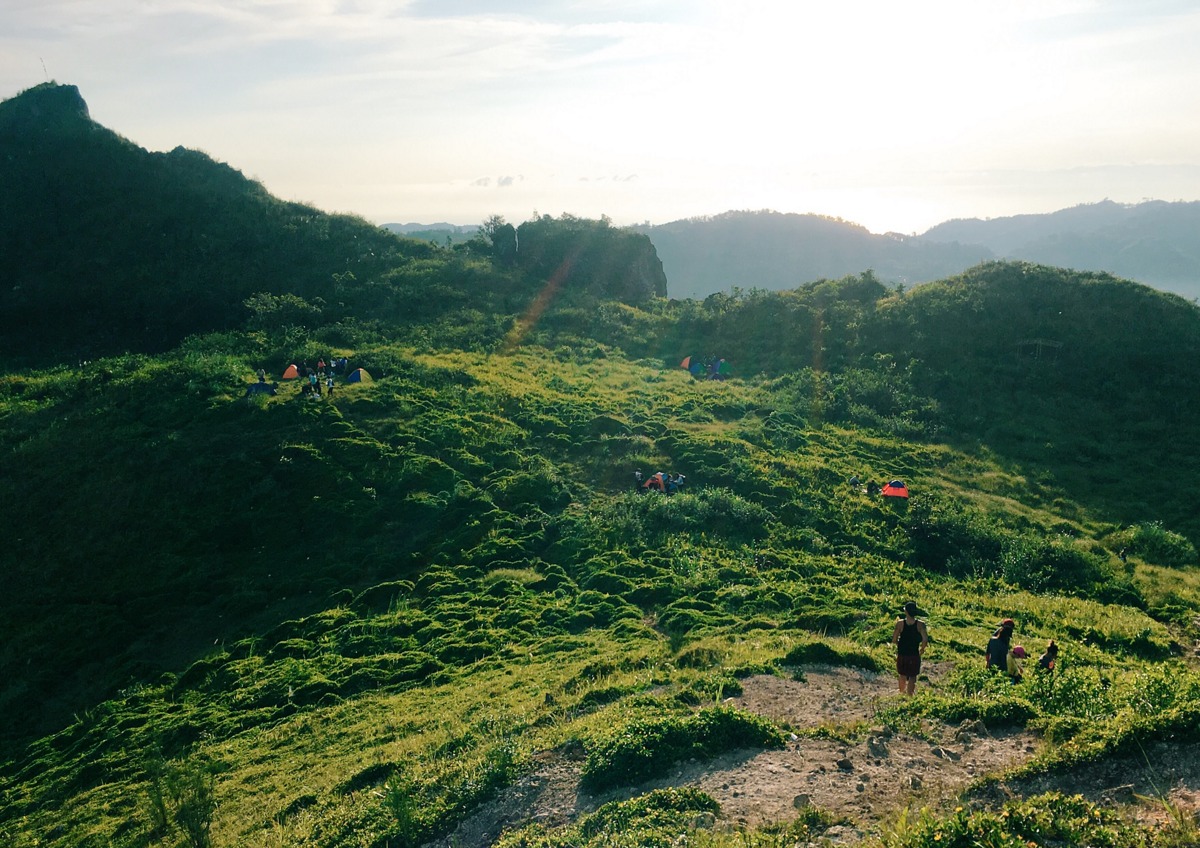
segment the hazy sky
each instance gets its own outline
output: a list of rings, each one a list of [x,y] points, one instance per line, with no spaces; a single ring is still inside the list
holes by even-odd
[[[919,232],[944,219],[1050,211],[1088,201],[1200,200],[1200,5],[1186,0],[911,0],[779,0],[608,0],[409,0],[4,0],[0,6],[0,99],[50,79],[78,86],[95,120],[150,150],[196,148],[260,181],[275,195],[376,221],[477,223],[496,213],[517,224],[537,214],[607,215],[619,224],[757,209],[837,215],[877,231]]]

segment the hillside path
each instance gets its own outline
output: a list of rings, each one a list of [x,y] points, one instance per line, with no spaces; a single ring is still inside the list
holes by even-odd
[[[853,843],[910,807],[936,807],[958,796],[976,778],[999,772],[1034,755],[1037,737],[1020,729],[989,729],[974,721],[955,727],[928,722],[922,737],[891,733],[879,726],[862,735],[862,727],[871,728],[878,707],[897,697],[895,677],[849,668],[815,666],[804,668],[804,681],[760,674],[742,681],[743,694],[726,702],[797,731],[782,750],[732,752],[712,761],[683,763],[663,779],[594,797],[579,789],[580,763],[554,751],[541,755],[535,769],[476,812],[448,837],[431,843],[427,848],[487,848],[506,830],[533,821],[552,827],[566,824],[606,803],[658,788],[692,786],[706,792],[721,805],[720,827],[752,826],[795,819],[799,807],[809,803],[846,821],[825,834],[833,842]],[[832,731],[858,729],[855,744],[803,735],[804,731],[824,726]],[[935,679],[944,670],[931,663],[927,671]]]

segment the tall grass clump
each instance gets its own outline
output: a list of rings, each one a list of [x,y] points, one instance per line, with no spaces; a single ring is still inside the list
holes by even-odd
[[[926,812],[912,821],[906,819],[890,828],[882,840],[883,848],[928,848],[932,846],[951,848],[1028,848],[1032,846],[1070,845],[1097,848],[1147,848],[1148,844],[1144,834],[1121,818],[1115,810],[1092,803],[1079,796],[1049,793],[1021,801],[1008,802],[1000,811],[985,810],[971,811],[960,807],[951,815],[942,817]]]
[[[1197,550],[1192,542],[1180,534],[1167,529],[1159,521],[1139,523],[1119,532],[1114,536],[1110,544],[1119,549],[1124,549],[1126,553],[1157,564],[1176,567],[1196,566],[1198,559]]]
[[[674,765],[692,758],[706,760],[724,752],[744,748],[782,748],[783,736],[778,728],[760,716],[727,707],[714,707],[687,714],[672,713],[649,717],[638,717],[618,727],[613,733],[594,740],[590,745],[582,774],[583,783],[594,792],[621,785],[639,783],[667,773]]]

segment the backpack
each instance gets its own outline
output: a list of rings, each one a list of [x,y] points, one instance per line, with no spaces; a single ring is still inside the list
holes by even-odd
[[[999,637],[992,636],[987,645],[985,662],[987,668],[1006,668],[1007,658],[1007,650],[1004,640]]]

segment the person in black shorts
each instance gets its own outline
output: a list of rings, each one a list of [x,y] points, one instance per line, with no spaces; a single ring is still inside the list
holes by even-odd
[[[904,604],[904,616],[897,620],[893,634],[893,642],[897,648],[896,666],[898,677],[899,694],[910,696],[914,694],[917,677],[920,671],[922,656],[928,644],[927,628],[925,622],[916,618],[918,608],[914,600]]]

